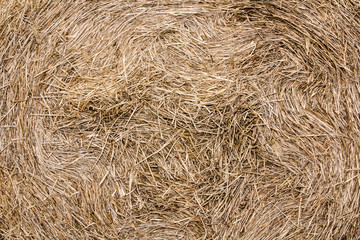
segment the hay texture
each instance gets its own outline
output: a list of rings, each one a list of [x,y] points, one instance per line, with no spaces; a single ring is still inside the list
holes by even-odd
[[[302,239],[332,239],[351,240],[360,239],[360,31],[360,2],[355,0],[223,1],[131,1],[1,0],[0,8],[0,239]]]

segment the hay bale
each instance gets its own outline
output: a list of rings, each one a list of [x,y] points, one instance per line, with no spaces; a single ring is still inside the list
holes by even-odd
[[[232,1],[100,1],[19,1],[0,1],[0,239],[307,239],[360,239],[359,161],[360,98],[359,94],[360,32],[359,2],[354,0]]]

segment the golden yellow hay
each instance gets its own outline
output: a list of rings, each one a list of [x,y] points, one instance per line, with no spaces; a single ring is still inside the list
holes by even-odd
[[[289,0],[192,1],[38,0],[0,0],[0,239],[270,239],[332,239],[351,240],[360,239],[360,3],[356,0]]]

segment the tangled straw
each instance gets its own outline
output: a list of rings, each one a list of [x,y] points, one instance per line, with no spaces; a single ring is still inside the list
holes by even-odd
[[[22,1],[0,1],[0,239],[301,239],[360,239],[360,233],[360,23],[360,2],[353,0],[305,0],[277,1],[273,0],[211,1],[122,1],[108,0],[90,1],[44,0]]]

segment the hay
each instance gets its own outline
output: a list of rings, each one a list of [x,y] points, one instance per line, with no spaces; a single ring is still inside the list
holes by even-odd
[[[52,1],[48,0],[20,1],[0,1],[0,239],[309,239],[360,239],[360,135],[360,15],[360,2],[355,0],[259,1],[127,1]]]

